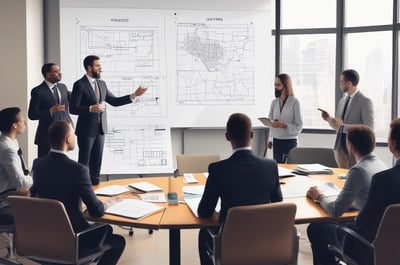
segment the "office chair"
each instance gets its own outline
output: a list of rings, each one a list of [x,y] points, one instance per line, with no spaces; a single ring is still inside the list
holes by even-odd
[[[294,224],[296,209],[296,205],[292,203],[272,203],[259,205],[241,206],[233,207],[229,209],[225,222],[220,228],[217,233],[211,229],[208,230],[213,239],[213,252],[209,254],[213,260],[215,265],[241,265],[245,264],[260,265],[278,265],[297,264],[298,246],[298,242],[297,231]]]
[[[400,253],[399,249],[400,241],[400,204],[392,204],[387,207],[382,217],[376,234],[374,239],[371,243],[366,239],[348,227],[340,227],[346,234],[345,238],[341,241],[340,246],[332,245],[327,246],[335,255],[339,260],[344,262],[348,265],[363,265],[356,262],[356,257],[351,257],[352,253],[346,253],[345,245],[345,241],[348,236],[353,238],[371,251],[374,262],[371,264],[378,265],[395,265],[400,264]]]
[[[176,155],[177,161],[178,175],[182,176],[185,173],[200,173],[207,172],[208,170],[208,165],[213,162],[215,162],[220,160],[220,156],[215,154],[208,155],[186,154]]]
[[[14,245],[16,256],[23,257],[39,262],[46,262],[68,264],[88,264],[99,259],[108,248],[103,245],[107,233],[106,224],[95,224],[83,231],[75,234],[64,206],[60,201],[49,199],[27,197],[25,196],[9,196],[8,200],[10,204],[15,223]],[[80,238],[84,237],[90,233],[96,233],[99,237],[99,242],[93,242],[93,246],[90,250],[80,251],[79,248]]]
[[[335,158],[333,149],[328,148],[310,147],[297,147],[292,149],[291,149],[287,157],[287,163],[292,164],[299,164],[318,163],[328,167],[338,168]]]

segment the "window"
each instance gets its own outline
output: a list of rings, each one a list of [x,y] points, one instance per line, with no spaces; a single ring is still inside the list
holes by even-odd
[[[391,59],[392,49],[391,32],[385,31],[381,32],[354,33],[346,35],[346,44],[345,69],[349,68],[356,69],[360,76],[360,82],[358,87],[364,94],[372,99],[374,106],[374,130],[379,141],[386,141],[389,125],[391,118],[391,100],[392,96],[391,89],[392,74],[391,69]]]
[[[368,26],[377,25],[392,24],[393,4],[393,0],[346,0],[345,3],[345,27]]]
[[[304,127],[311,128],[321,128],[330,129],[328,123],[323,120],[320,113],[316,108],[321,108],[329,112],[334,116],[335,106],[335,48],[335,34],[317,34],[315,35],[290,35],[282,37],[282,60],[281,72],[287,73],[291,76],[293,84],[295,96],[299,99],[303,115],[303,119]]]

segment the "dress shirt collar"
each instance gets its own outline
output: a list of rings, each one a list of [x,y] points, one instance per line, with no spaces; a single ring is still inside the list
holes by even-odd
[[[236,148],[233,150],[233,154],[234,153],[238,151],[245,150],[252,150],[251,147],[252,146],[245,146],[247,147],[242,147]]]
[[[86,76],[88,80],[90,83],[91,84],[92,84],[97,80],[95,78],[91,77],[90,76],[86,74]]]
[[[359,91],[359,89],[358,89],[351,95],[346,94],[351,98],[349,99],[353,99],[353,98]]]
[[[56,85],[58,84],[56,83],[52,83],[46,80],[44,80],[47,85],[49,88],[50,89],[51,89]]]
[[[4,134],[1,134],[0,137],[5,139],[5,141],[9,141],[7,142],[12,143],[11,145],[13,149],[18,150],[20,148],[19,145],[19,144],[17,139],[13,139],[10,137]]]
[[[51,152],[61,154],[67,155],[67,152],[66,152],[59,150],[51,148],[50,151]]]

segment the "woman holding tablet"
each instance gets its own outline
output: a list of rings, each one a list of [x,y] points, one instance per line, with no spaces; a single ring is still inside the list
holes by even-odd
[[[291,149],[297,146],[298,136],[302,129],[303,123],[299,100],[294,95],[291,78],[288,74],[283,73],[275,76],[275,99],[272,101],[268,117],[271,121],[272,125],[270,129],[273,141],[269,141],[268,146],[271,150],[273,146],[273,158],[279,163],[284,163],[287,155]]]

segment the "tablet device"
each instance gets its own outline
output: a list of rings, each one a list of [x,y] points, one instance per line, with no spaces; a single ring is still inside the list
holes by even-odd
[[[258,118],[265,126],[272,127],[272,123],[271,120],[265,117],[261,117],[259,118]]]

